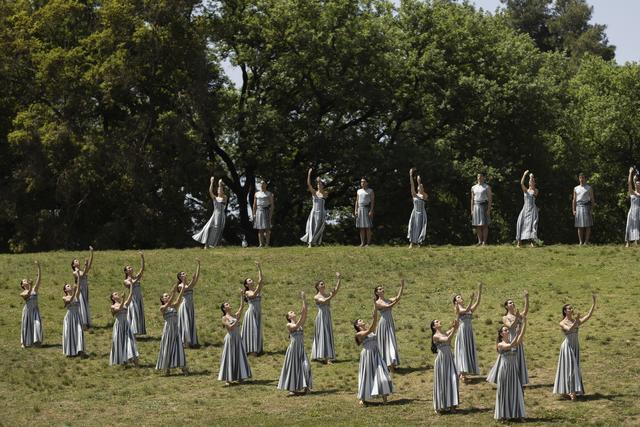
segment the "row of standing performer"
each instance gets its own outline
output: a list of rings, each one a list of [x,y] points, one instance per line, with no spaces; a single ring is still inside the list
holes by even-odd
[[[538,239],[538,209],[536,202],[539,192],[534,175],[527,170],[523,173],[520,184],[524,199],[524,205],[517,219],[516,236],[517,247],[523,242],[530,242],[532,247]],[[484,173],[478,173],[476,184],[471,187],[470,196],[470,207],[471,223],[475,230],[477,238],[477,245],[487,245],[493,198],[491,187],[485,182]],[[574,187],[571,206],[580,246],[589,243],[593,222],[593,210],[595,206],[595,198],[593,189],[587,182],[585,174],[579,173],[579,185]],[[312,169],[308,169],[307,184],[313,203],[305,228],[305,235],[300,239],[310,247],[322,244],[326,220],[325,202],[328,193],[321,178],[316,177],[316,188],[313,188],[311,179]],[[413,207],[409,220],[407,237],[411,247],[423,244],[426,238],[427,222],[426,204],[428,196],[420,176],[415,175],[416,169],[412,168],[409,173],[411,194]],[[218,180],[217,191],[214,192],[215,179],[211,177],[209,192],[214,204],[213,214],[202,230],[193,235],[193,239],[207,247],[216,247],[220,242],[225,227],[227,198],[222,180]],[[376,201],[374,190],[370,188],[366,178],[361,178],[354,205],[354,214],[360,235],[360,246],[371,245],[374,212]],[[260,183],[260,191],[255,193],[252,208],[254,229],[258,232],[259,247],[268,246],[270,242],[274,205],[274,195],[267,188],[267,184],[263,179]],[[626,247],[631,243],[637,244],[640,239],[640,182],[633,167],[629,170],[628,183],[628,191],[630,202],[625,231]]]
[[[480,302],[483,287],[480,283],[466,306],[462,295],[453,296],[453,305],[456,317],[449,329],[445,331],[439,319],[431,321],[431,350],[437,354],[434,365],[433,396],[434,410],[439,413],[455,409],[459,404],[459,381],[480,373],[472,324],[472,317]],[[353,323],[356,343],[361,346],[357,396],[361,405],[375,397],[382,397],[384,402],[394,390],[391,374],[400,363],[399,353],[392,310],[401,300],[405,286],[403,279],[396,297],[386,298],[383,285],[374,288],[374,306],[372,320],[368,325],[360,318]],[[497,359],[486,380],[497,385],[494,418],[499,419],[517,419],[526,417],[523,389],[529,382],[523,343],[529,306],[529,295],[525,290],[523,312],[518,311],[512,298],[504,302],[505,311],[496,341]],[[261,317],[261,293],[265,281],[260,264],[256,263],[258,275],[257,283],[251,278],[244,279],[239,308],[235,313],[229,301],[221,304],[222,324],[226,330],[218,377],[228,385],[246,380],[252,376],[247,354],[259,355],[264,351]],[[180,272],[171,290],[160,297],[160,309],[165,320],[156,367],[168,375],[171,368],[179,368],[188,373],[184,346],[198,347],[193,290],[199,279],[200,265],[198,260],[194,275],[188,281],[186,272]],[[110,365],[137,363],[139,355],[135,336],[145,334],[144,310],[140,281],[144,272],[144,257],[141,252],[141,269],[136,275],[131,266],[124,266],[124,284],[129,290],[129,295],[114,291],[110,296],[112,314],[114,318]],[[72,263],[75,284],[65,284],[63,300],[67,309],[63,324],[63,352],[67,357],[85,354],[84,329],[91,327],[89,309],[88,276],[93,260],[93,250],[90,246],[90,255],[82,270],[76,258]],[[560,351],[553,391],[574,400],[584,392],[580,364],[578,328],[592,316],[596,301],[594,294],[593,303],[585,317],[575,313],[571,304],[562,306],[562,320],[559,324],[565,336]],[[302,395],[312,388],[311,366],[305,350],[303,330],[308,313],[305,295],[301,291],[302,307],[299,314],[291,310],[285,315],[290,338],[277,388]],[[336,358],[330,303],[340,289],[341,275],[336,273],[336,286],[328,293],[324,281],[316,281],[314,301],[318,307],[311,358],[329,364]],[[43,342],[42,322],[37,302],[41,281],[41,266],[36,260],[37,275],[35,280],[21,279],[21,295],[25,302],[22,315],[21,342],[23,347],[36,346]],[[239,321],[246,301],[249,306],[239,330]],[[456,340],[453,352],[449,343],[455,335]]]

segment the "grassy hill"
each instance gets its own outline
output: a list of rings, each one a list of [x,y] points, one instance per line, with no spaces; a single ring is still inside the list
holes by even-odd
[[[554,246],[516,249],[512,246],[419,248],[383,247],[365,248],[333,246],[318,248],[224,248],[204,251],[197,249],[144,251],[148,267],[142,282],[149,337],[139,339],[141,368],[108,366],[111,336],[110,291],[122,289],[122,266],[139,261],[135,251],[96,251],[90,282],[91,309],[95,328],[86,334],[88,359],[65,359],[60,348],[63,314],[62,283],[71,280],[70,261],[87,253],[57,252],[21,255],[0,255],[0,281],[2,288],[0,319],[0,396],[4,404],[0,425],[46,424],[130,424],[153,425],[162,423],[233,424],[390,424],[431,423],[442,425],[492,424],[495,389],[480,378],[461,387],[461,406],[457,414],[437,416],[432,407],[432,363],[429,322],[436,317],[449,324],[453,317],[451,297],[461,292],[467,300],[479,280],[485,283],[485,292],[473,321],[482,374],[486,375],[496,358],[495,339],[504,300],[512,297],[522,309],[522,290],[529,289],[531,301],[528,332],[525,341],[531,386],[526,389],[525,400],[529,420],[534,423],[557,423],[640,424],[637,400],[640,396],[639,331],[637,307],[640,297],[637,268],[640,251],[616,246]],[[289,309],[300,310],[298,294],[302,289],[312,298],[314,280],[321,278],[332,284],[335,270],[343,273],[343,287],[332,303],[338,362],[329,366],[313,363],[314,391],[308,396],[290,397],[275,388],[288,342],[284,315]],[[394,310],[402,368],[393,376],[396,391],[389,404],[359,408],[356,397],[359,349],[354,343],[353,319],[370,317],[374,285],[385,284],[388,296],[396,293],[401,274],[408,281],[404,298]],[[262,303],[266,355],[250,359],[253,382],[225,388],[217,376],[224,331],[220,322],[219,304],[228,299],[237,308],[240,283],[245,276],[255,277],[254,259],[262,262],[266,280]],[[154,370],[163,320],[158,308],[158,296],[169,289],[180,269],[192,274],[197,256],[203,261],[201,279],[195,290],[196,318],[202,348],[186,350],[191,375],[164,377]],[[587,395],[578,402],[565,401],[551,393],[558,352],[563,337],[558,327],[563,303],[571,302],[581,314],[587,312],[592,292],[598,293],[599,304],[592,319],[580,331],[583,378]],[[35,276],[34,260],[39,259],[43,268],[40,308],[44,324],[45,344],[42,348],[20,349],[21,301],[19,279]],[[316,308],[311,307],[304,340],[310,354]]]

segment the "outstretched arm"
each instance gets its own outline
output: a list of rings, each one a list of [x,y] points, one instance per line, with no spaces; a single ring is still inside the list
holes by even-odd
[[[508,348],[511,348],[516,347],[521,344],[522,341],[524,336],[527,324],[527,318],[525,317],[524,316],[522,326],[519,331],[518,335],[516,336],[515,340],[510,343]]]
[[[135,279],[136,280],[138,280],[142,278],[145,268],[145,261],[144,256],[142,251],[139,251],[139,253],[141,260],[141,264],[140,271],[136,274]]]
[[[182,303],[183,295],[184,292],[186,288],[186,286],[181,286],[179,292],[174,301],[171,302],[171,305],[176,307],[180,305]],[[175,291],[172,293],[175,294]]]
[[[33,288],[32,292],[38,293],[41,282],[41,267],[38,261],[35,261],[35,262],[37,269],[37,274]]]
[[[395,297],[391,299],[391,303],[387,305],[390,307],[391,307],[397,304],[400,300],[402,296],[404,289],[405,283],[404,279],[401,279],[400,289],[399,289],[398,293]]]
[[[416,192],[413,175],[415,170],[415,168],[411,168],[409,172],[410,182],[410,186],[412,198],[415,198],[416,196]]]
[[[200,268],[201,264],[199,259],[196,260],[197,264],[196,271],[193,276],[191,280],[187,286],[190,289],[194,287],[198,281],[200,272]]]
[[[469,309],[470,309],[471,312],[474,312],[477,308],[479,304],[481,299],[481,295],[483,287],[483,284],[481,283],[478,284],[478,289],[476,298],[475,300]]]
[[[129,292],[126,298],[123,303],[124,308],[129,306],[131,302],[133,297],[133,293],[132,290],[129,290]]]
[[[307,180],[307,187],[309,192],[313,195],[315,194],[315,190],[312,185],[311,180],[312,168],[310,168],[308,169]]]
[[[374,309],[373,311],[371,324],[368,330],[367,331],[366,335],[368,335],[372,333],[376,330],[378,322],[378,311],[376,306],[374,303]]]
[[[422,185],[422,181],[420,175],[418,175],[416,179],[417,181],[418,186]],[[428,194],[423,185],[423,194],[425,199],[428,199]]]
[[[210,179],[209,194],[212,200],[214,200],[216,199],[216,195],[214,192],[215,177],[214,179],[213,175]]]
[[[263,287],[264,283],[263,272],[262,272],[260,263],[256,261],[255,263],[258,271],[258,283],[255,290],[254,295],[255,296],[259,295]]]
[[[525,181],[526,177],[529,172],[529,170],[526,170],[523,174],[520,181],[521,188],[523,192],[525,192],[527,191],[527,187],[525,185]]]
[[[297,330],[297,329],[305,324],[307,316],[307,306],[304,292],[300,292],[300,296],[302,300],[302,305],[300,317],[293,330]]]
[[[454,320],[451,327],[446,333],[446,337],[447,337],[446,341],[449,342],[450,342],[453,336],[457,330],[459,326],[459,321],[458,319],[454,319]]]
[[[240,303],[238,311],[235,313],[235,317],[238,318],[239,318],[243,310],[245,301],[244,294],[243,290],[240,290]],[[238,323],[237,321],[236,324]]]
[[[336,284],[333,290],[328,297],[324,299],[324,302],[327,302],[331,300],[338,292],[341,282],[341,274],[338,272],[336,272],[336,277],[337,279]]]
[[[80,286],[78,282],[77,284],[73,285],[75,286],[73,295],[72,302],[74,299],[78,299],[80,294]]]
[[[525,290],[524,293],[524,305],[523,312],[520,314],[524,317],[526,317],[528,315],[529,307],[529,294],[527,290]]]
[[[84,274],[88,273],[92,265],[94,251],[92,246],[89,246],[90,253],[89,258],[86,262],[85,260],[85,267],[83,271]]]
[[[587,314],[581,318],[580,317],[580,322],[581,324],[584,323],[591,318],[592,315],[596,305],[596,296],[594,293],[592,296],[592,305]]]

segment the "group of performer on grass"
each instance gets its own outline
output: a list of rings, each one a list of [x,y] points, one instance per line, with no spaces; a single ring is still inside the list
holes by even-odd
[[[448,330],[438,318],[431,321],[431,350],[437,354],[434,365],[433,406],[438,413],[455,409],[459,404],[459,381],[480,373],[472,324],[472,319],[481,299],[483,287],[480,283],[466,305],[462,295],[455,295],[452,302],[456,317]],[[356,344],[361,346],[357,396],[361,405],[375,397],[382,397],[384,402],[394,390],[391,374],[401,362],[392,311],[402,298],[406,282],[402,280],[397,295],[386,299],[384,286],[375,286],[372,321],[368,324],[360,318],[353,323]],[[504,302],[505,313],[496,340],[497,359],[486,380],[497,385],[494,417],[498,419],[516,419],[526,417],[523,388],[529,381],[523,342],[525,334],[529,309],[529,295],[525,290],[523,312],[517,309],[512,298]],[[218,379],[230,385],[252,377],[247,354],[259,355],[263,353],[263,337],[261,317],[261,293],[264,286],[264,277],[260,264],[256,262],[258,279],[246,278],[240,291],[240,306],[235,312],[229,301],[221,304],[221,321],[226,331],[220,362]],[[179,272],[171,289],[160,296],[160,309],[165,321],[162,333],[156,367],[168,376],[172,368],[181,368],[184,373],[188,373],[184,347],[198,347],[193,292],[200,275],[200,261],[197,261],[196,270],[190,280],[185,272]],[[146,334],[143,299],[140,282],[145,268],[144,255],[140,251],[141,265],[138,274],[128,265],[124,267],[124,287],[129,291],[110,293],[111,311],[114,318],[110,359],[110,365],[139,364],[136,336]],[[64,283],[63,300],[67,310],[63,322],[63,353],[67,356],[85,356],[84,331],[91,327],[88,277],[93,261],[93,248],[89,247],[91,253],[81,269],[79,259],[72,260],[73,284]],[[583,393],[578,336],[578,328],[592,316],[597,298],[593,295],[593,304],[585,316],[576,315],[571,304],[563,305],[560,326],[566,337],[561,346],[553,392],[564,395],[573,400]],[[305,350],[303,329],[308,316],[308,308],[304,292],[300,292],[302,305],[299,314],[292,310],[286,313],[286,326],[290,338],[277,388],[302,395],[312,388],[311,366]],[[317,309],[311,358],[329,364],[336,356],[330,304],[341,287],[341,274],[336,272],[336,284],[330,292],[322,279],[316,282],[314,299]],[[43,342],[43,329],[37,300],[41,282],[41,266],[36,260],[37,274],[35,280],[22,279],[20,284],[25,302],[22,314],[21,343],[23,347],[38,346]],[[249,307],[239,325],[245,304]],[[450,343],[455,335],[457,339],[452,350]]]
[[[518,248],[524,242],[529,242],[532,247],[538,240],[538,209],[535,203],[539,193],[534,175],[527,170],[521,175],[520,184],[524,198],[523,207],[518,217],[515,236]],[[477,183],[470,188],[470,207],[471,223],[475,230],[478,245],[487,245],[493,198],[491,187],[485,182],[485,173],[477,173]],[[312,208],[306,223],[305,235],[300,239],[310,247],[322,244],[327,214],[325,204],[328,194],[321,177],[316,177],[316,188],[311,184],[312,169],[308,169],[307,186],[312,198]],[[584,173],[579,173],[579,185],[574,186],[571,205],[580,246],[585,245],[590,241],[595,199],[593,188],[588,184]],[[412,168],[409,173],[411,196],[414,204],[409,218],[407,235],[410,247],[419,246],[425,242],[427,226],[426,202],[429,198],[420,176],[416,174],[416,169]],[[214,206],[213,214],[202,230],[193,235],[193,239],[202,244],[204,248],[217,246],[221,240],[225,224],[226,209],[228,198],[225,193],[223,181],[218,179],[216,192],[214,191],[215,179],[211,177],[209,190]],[[370,245],[372,240],[373,220],[376,202],[375,191],[369,187],[368,180],[363,177],[360,181],[360,187],[356,192],[354,211],[356,227],[359,231],[361,248]],[[266,181],[260,180],[260,190],[254,194],[252,210],[254,228],[258,233],[259,247],[269,246],[273,221],[274,201],[274,194],[268,191]],[[627,248],[632,242],[637,245],[640,238],[640,179],[634,167],[630,167],[628,179],[628,192],[630,202],[625,231],[625,240]]]

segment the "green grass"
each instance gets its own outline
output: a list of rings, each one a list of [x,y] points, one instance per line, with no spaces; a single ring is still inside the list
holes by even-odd
[[[555,423],[638,424],[640,389],[639,331],[637,307],[640,297],[637,269],[639,251],[618,246],[553,246],[517,249],[508,245],[483,248],[446,246],[431,248],[372,247],[365,249],[347,247],[247,249],[227,248],[203,251],[194,249],[145,251],[148,267],[142,282],[149,338],[138,340],[142,368],[108,366],[112,322],[108,297],[111,291],[122,289],[122,266],[128,263],[139,263],[135,251],[97,251],[89,284],[94,329],[85,335],[89,359],[65,358],[60,347],[63,315],[62,284],[71,279],[70,260],[87,254],[62,252],[20,255],[0,255],[0,271],[3,309],[0,313],[0,397],[3,402],[1,425],[50,424],[158,424],[162,423],[303,425],[324,424],[493,424],[494,387],[481,380],[461,387],[461,405],[459,414],[438,416],[432,412],[432,355],[429,348],[429,322],[436,317],[448,324],[452,319],[451,297],[459,291],[467,298],[480,280],[486,285],[474,324],[482,375],[486,375],[496,358],[494,344],[505,298],[513,298],[522,309],[522,291],[527,288],[531,295],[529,327],[525,341],[531,384],[525,395],[527,414],[534,424]],[[304,397],[290,397],[275,388],[288,342],[284,315],[289,309],[299,310],[298,291],[313,295],[313,281],[320,278],[332,283],[337,270],[343,272],[343,288],[331,305],[339,362],[329,366],[313,363],[314,392]],[[359,408],[356,398],[359,350],[354,343],[353,319],[370,317],[374,285],[384,283],[388,294],[395,294],[401,274],[407,281],[406,296],[394,310],[402,368],[393,378],[396,389],[389,404]],[[253,382],[228,388],[217,380],[221,344],[225,333],[220,323],[220,303],[228,299],[237,308],[239,282],[246,276],[255,277],[254,260],[262,261],[266,279],[262,303],[266,355],[250,359]],[[163,377],[154,369],[163,321],[158,308],[158,295],[168,290],[179,270],[193,272],[197,256],[203,260],[201,279],[194,292],[201,349],[186,349],[191,375]],[[579,402],[564,401],[551,393],[561,336],[558,326],[562,304],[570,301],[582,314],[587,312],[592,291],[599,295],[599,304],[592,319],[580,330],[582,369],[587,396]],[[21,350],[19,333],[22,305],[18,280],[35,275],[34,260],[39,259],[43,268],[40,308],[44,323],[45,347]],[[316,308],[312,306],[306,328],[306,349],[310,352]]]

